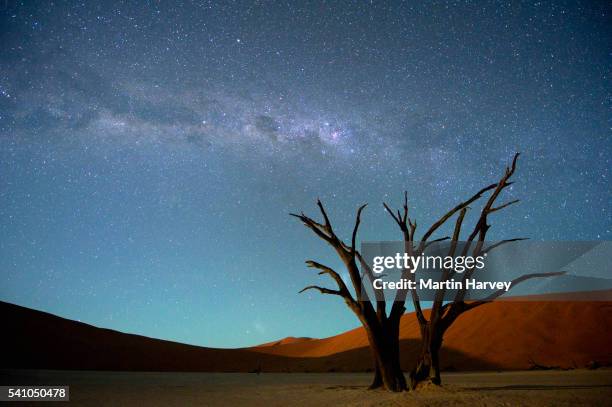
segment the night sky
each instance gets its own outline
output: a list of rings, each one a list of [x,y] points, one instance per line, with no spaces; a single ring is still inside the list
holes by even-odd
[[[522,152],[515,183],[501,201],[520,198],[523,202],[491,217],[490,239],[524,236],[537,240],[612,240],[611,9],[603,2],[435,2],[426,6],[359,2],[204,2],[193,3],[88,2],[18,2],[7,0],[0,5],[0,299],[108,328],[207,346],[226,347],[245,346],[289,336],[330,336],[359,324],[339,298],[296,292],[309,283],[330,284],[302,263],[309,257],[341,269],[332,251],[287,213],[303,211],[317,216],[315,199],[322,198],[340,235],[349,239],[356,207],[368,201],[360,233],[363,240],[400,240],[396,224],[383,212],[382,201],[398,206],[405,188],[409,193],[412,213],[423,227],[483,186],[496,181],[516,150]]]

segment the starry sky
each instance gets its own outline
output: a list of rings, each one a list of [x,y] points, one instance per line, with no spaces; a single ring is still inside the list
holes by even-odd
[[[206,346],[225,347],[247,346],[288,336],[330,336],[359,324],[338,298],[298,292],[304,285],[328,282],[302,263],[309,257],[341,269],[332,251],[287,213],[303,211],[317,216],[315,199],[321,197],[339,234],[349,239],[356,207],[368,201],[360,232],[363,240],[399,240],[397,227],[381,208],[384,200],[397,207],[405,189],[409,192],[411,210],[420,225],[431,223],[445,211],[483,186],[496,181],[516,150],[522,153],[514,184],[504,198],[523,201],[492,218],[492,239],[523,236],[538,240],[612,240],[611,173],[611,9],[605,2],[433,2],[429,3],[335,2],[40,2],[5,0],[0,9],[0,299],[103,327]]]

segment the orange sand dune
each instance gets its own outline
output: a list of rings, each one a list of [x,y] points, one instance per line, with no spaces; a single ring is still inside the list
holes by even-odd
[[[306,342],[314,340],[312,339],[314,338],[306,337],[292,337],[290,336],[279,340],[261,344],[257,346],[259,347],[274,346],[290,344]]]
[[[567,368],[584,366],[591,361],[607,364],[612,363],[612,302],[533,302],[500,301],[479,307],[461,316],[447,332],[443,346],[443,366],[450,368],[486,368],[488,363],[502,369],[528,369],[534,364]],[[289,343],[281,343],[277,345],[251,348],[263,353],[293,357],[323,357],[368,346],[366,335],[361,327],[329,338]],[[402,344],[403,359],[412,359],[410,354],[419,351],[413,342],[419,338],[418,324],[412,312],[403,316],[400,327],[400,338],[413,345]],[[449,349],[458,352],[449,360]]]

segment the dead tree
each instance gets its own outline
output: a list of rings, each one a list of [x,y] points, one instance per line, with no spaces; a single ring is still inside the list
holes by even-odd
[[[371,301],[362,286],[362,276],[372,279],[372,272],[355,246],[362,212],[366,205],[359,206],[349,245],[337,236],[322,203],[319,199],[317,204],[324,220],[320,223],[303,214],[291,214],[299,219],[320,238],[333,247],[347,270],[353,290],[349,290],[339,273],[327,266],[311,260],[306,261],[308,266],[320,270],[319,275],[327,274],[336,282],[337,290],[314,285],[305,287],[300,293],[313,288],[321,293],[340,296],[357,317],[365,329],[374,360],[374,378],[370,388],[382,388],[393,391],[413,389],[420,383],[426,381],[441,385],[439,353],[445,332],[461,314],[489,302],[503,294],[501,290],[480,301],[465,301],[465,290],[459,290],[452,302],[444,301],[445,289],[437,290],[428,319],[423,311],[417,291],[408,289],[398,290],[388,313],[386,300],[382,291],[376,290]],[[409,217],[408,198],[405,192],[403,207],[394,213],[387,204],[382,204],[400,228],[406,252],[412,256],[418,256],[433,242],[450,240],[449,256],[454,256],[460,239],[464,219],[470,205],[491,192],[471,232],[462,247],[462,257],[471,252],[472,256],[477,257],[503,244],[523,239],[510,239],[485,247],[485,239],[489,227],[488,216],[517,202],[516,200],[495,206],[496,201],[504,189],[511,185],[510,179],[514,173],[519,154],[517,154],[498,182],[487,186],[465,201],[455,206],[430,226],[419,240],[414,240],[418,222]],[[411,372],[408,383],[400,367],[399,328],[401,318],[406,311],[405,304],[409,293],[420,328],[422,348],[417,363]],[[431,239],[435,232],[455,215],[457,214],[452,236]],[[541,273],[522,276],[512,281],[512,286],[530,278],[553,276],[561,273]],[[414,279],[415,274],[404,268],[401,278]],[[463,284],[473,273],[474,269],[465,271]],[[442,280],[450,278],[452,271],[444,270]]]

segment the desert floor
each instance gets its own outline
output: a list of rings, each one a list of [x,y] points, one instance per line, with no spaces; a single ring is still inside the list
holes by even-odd
[[[415,392],[393,393],[366,390],[372,375],[363,373],[302,373],[284,374],[264,373],[260,374],[234,373],[79,372],[71,371],[0,371],[1,384],[23,384],[70,385],[71,404],[82,406],[124,406],[128,405],[157,406],[184,406],[191,405],[214,406],[318,406],[348,405],[353,406],[445,406],[454,405],[487,406],[580,406],[585,405],[604,406],[612,399],[612,370],[608,369],[592,370],[504,372],[500,373],[448,373],[443,376],[444,386],[440,388],[427,386]]]

